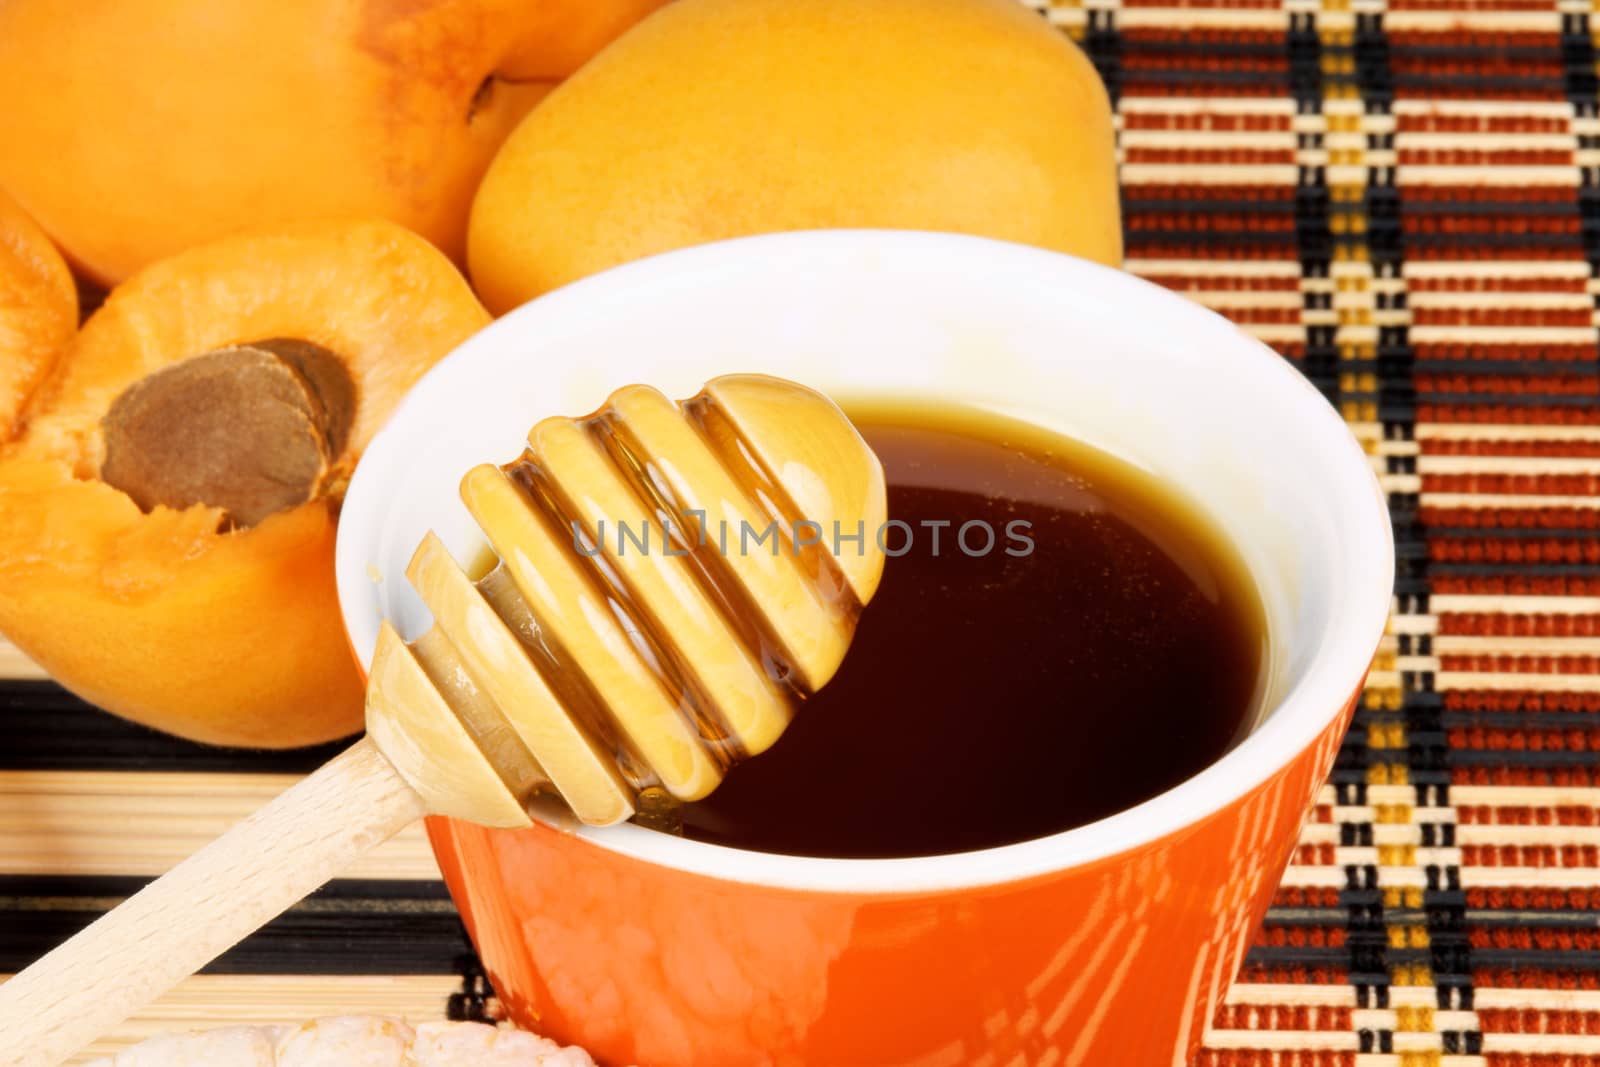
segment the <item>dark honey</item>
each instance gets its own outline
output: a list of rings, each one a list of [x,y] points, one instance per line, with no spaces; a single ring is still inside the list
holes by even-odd
[[[964,410],[921,407],[850,412],[886,468],[890,520],[884,544],[895,553],[838,675],[803,705],[784,736],[767,752],[736,767],[710,797],[681,808],[686,837],[748,849],[825,857],[899,857],[940,854],[1004,845],[1058,832],[1128,808],[1187,779],[1223,754],[1249,729],[1258,701],[1267,637],[1257,592],[1236,554],[1189,500],[1146,473],[1097,450],[1024,424]]]

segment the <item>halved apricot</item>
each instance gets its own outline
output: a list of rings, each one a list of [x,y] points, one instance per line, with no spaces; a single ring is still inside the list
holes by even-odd
[[[336,516],[345,481],[364,446],[409,386],[433,363],[489,321],[487,315],[451,263],[424,240],[388,222],[306,222],[226,239],[155,264],[115,290],[65,352],[58,372],[33,404],[21,436],[0,452],[0,631],[77,694],[125,717],[203,742],[283,748],[328,740],[360,729],[362,688],[337,609],[332,565]]]
[[[65,262],[43,231],[4,192],[0,190],[0,443],[14,436],[21,410],[46,376],[77,328],[78,306],[76,287]]]

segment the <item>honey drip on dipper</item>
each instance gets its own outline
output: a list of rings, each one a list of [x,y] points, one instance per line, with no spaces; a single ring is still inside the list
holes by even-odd
[[[406,574],[434,616],[434,627],[409,644],[387,623],[379,636],[367,696],[369,734],[434,811],[496,825],[526,825],[529,800],[553,792],[585,823],[603,826],[706,796],[734,763],[767,750],[780,736],[801,701],[832,678],[848,648],[859,612],[876,590],[884,559],[873,538],[886,510],[883,470],[834,403],[805,387],[759,375],[719,377],[681,405],[645,385],[622,388],[589,419],[549,418],[533,426],[527,452],[507,466],[480,465],[463,477],[460,494],[498,561],[475,582],[431,533],[418,548]]]

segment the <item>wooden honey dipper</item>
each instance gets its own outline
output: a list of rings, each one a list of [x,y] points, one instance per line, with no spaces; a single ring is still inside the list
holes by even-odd
[[[712,791],[732,764],[766,750],[781,735],[799,701],[831,679],[848,648],[860,609],[875,593],[885,559],[875,537],[887,514],[882,466],[842,412],[814,390],[767,376],[730,374],[679,405],[647,386],[625,386],[589,419],[544,419],[529,433],[529,451],[505,468],[483,465],[466,473],[460,493],[497,559],[486,575],[474,581],[431,533],[417,549],[406,574],[434,616],[434,626],[409,645],[385,622],[370,668],[366,702],[367,734],[361,741],[0,987],[0,1067],[52,1067],[332,877],[372,847],[425,814],[449,815],[496,827],[529,826],[531,802],[557,796],[583,823],[609,825],[660,799],[694,800]]]

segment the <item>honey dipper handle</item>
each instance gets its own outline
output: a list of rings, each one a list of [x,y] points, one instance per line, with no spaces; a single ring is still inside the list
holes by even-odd
[[[363,739],[4,984],[0,984],[0,1067],[54,1067],[328,880],[357,858],[424,814],[422,802],[370,740]]]

